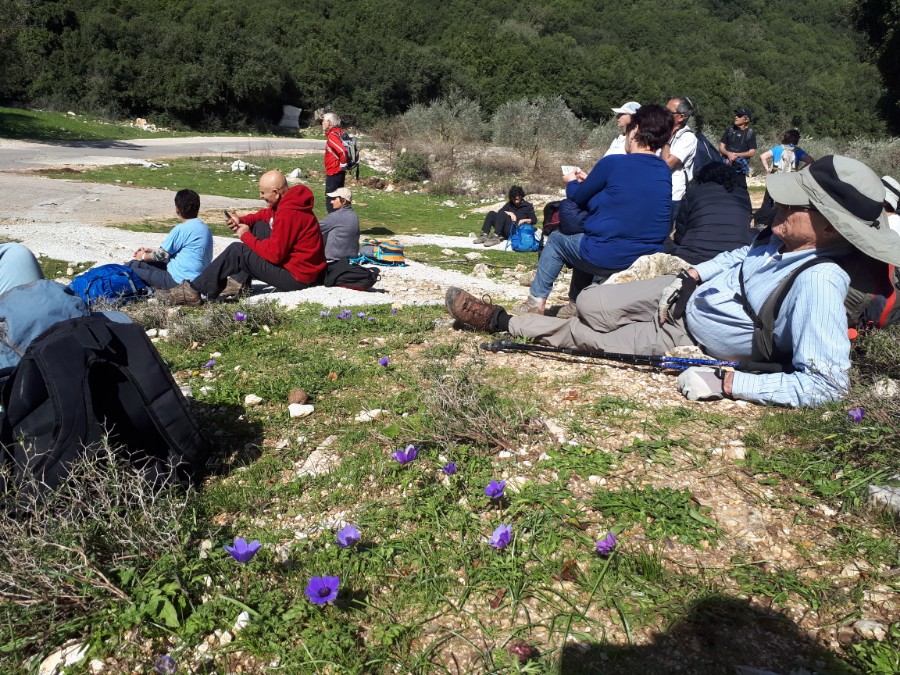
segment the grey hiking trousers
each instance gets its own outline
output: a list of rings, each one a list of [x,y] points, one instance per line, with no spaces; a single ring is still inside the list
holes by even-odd
[[[510,319],[508,332],[515,337],[527,337],[551,346],[592,351],[601,350],[613,353],[662,355],[676,346],[691,346],[695,344],[688,333],[684,318],[660,326],[658,319],[658,304],[664,290],[676,278],[673,274],[650,279],[622,284],[594,284],[582,291],[576,299],[579,317],[567,319],[531,314],[518,315]]]

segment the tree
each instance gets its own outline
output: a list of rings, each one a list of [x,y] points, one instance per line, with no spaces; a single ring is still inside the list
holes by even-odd
[[[900,133],[900,0],[857,0],[854,10],[855,25],[865,36],[870,47],[870,53],[880,72],[886,91],[881,103],[888,124],[895,133]]]
[[[573,153],[577,150],[585,136],[585,129],[583,124],[574,114],[563,99],[558,96],[552,98],[538,97],[532,100],[524,99],[506,102],[500,106],[491,119],[492,139],[495,144],[511,147],[520,152],[525,160],[537,171],[542,154],[551,151],[564,151]]]

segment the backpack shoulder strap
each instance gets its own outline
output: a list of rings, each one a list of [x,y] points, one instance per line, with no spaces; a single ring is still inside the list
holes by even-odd
[[[745,288],[742,262],[738,276],[740,291],[733,296],[740,304],[754,325],[751,356],[747,362],[741,364],[742,369],[766,372],[792,372],[791,362],[793,354],[784,354],[777,350],[774,344],[774,324],[786,297],[797,277],[807,269],[819,264],[833,261],[826,257],[815,257],[806,261],[782,280],[763,303],[757,313],[748,301]]]

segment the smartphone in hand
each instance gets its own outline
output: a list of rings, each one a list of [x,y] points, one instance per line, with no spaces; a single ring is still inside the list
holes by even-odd
[[[229,214],[227,210],[224,210],[223,212],[227,221],[230,221],[232,217],[231,214]]]

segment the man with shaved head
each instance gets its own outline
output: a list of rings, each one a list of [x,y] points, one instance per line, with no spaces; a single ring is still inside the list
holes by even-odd
[[[318,222],[313,212],[314,196],[306,185],[297,185],[289,188],[285,177],[279,170],[265,172],[259,179],[259,193],[267,207],[255,213],[239,217],[231,215],[227,224],[241,241],[230,244],[194,281],[186,281],[170,291],[157,291],[156,295],[170,304],[196,306],[202,303],[202,295],[213,300],[224,294],[226,287],[235,285],[239,288],[251,277],[265,282],[280,291],[301,290],[321,282],[326,266],[323,241]]]

